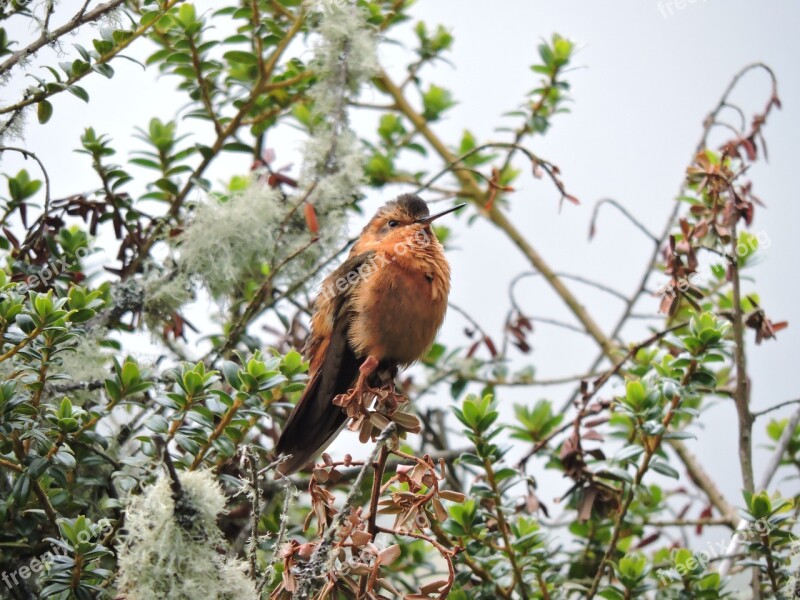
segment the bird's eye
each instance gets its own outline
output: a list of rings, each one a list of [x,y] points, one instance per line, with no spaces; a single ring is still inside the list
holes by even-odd
[[[397,220],[391,220],[387,222],[388,227],[393,228],[397,227],[399,224]]]

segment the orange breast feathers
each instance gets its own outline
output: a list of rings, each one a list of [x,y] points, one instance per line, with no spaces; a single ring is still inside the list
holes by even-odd
[[[406,253],[376,253],[376,264],[381,264],[356,291],[353,298],[354,309],[349,334],[349,340],[358,357],[369,355],[406,366],[418,360],[432,344],[444,318],[450,286],[450,271],[438,242],[434,242],[438,248],[427,248]]]
[[[348,340],[359,359],[371,354],[380,359],[390,359],[405,365],[416,361],[432,344],[444,318],[450,287],[450,269],[441,244],[431,235],[426,237],[423,245],[416,240],[400,244],[365,244],[351,251],[351,259],[367,251],[373,253],[352,272],[350,280],[341,269],[330,274],[323,283],[322,290],[315,303],[315,309],[311,322],[311,330],[304,353],[310,364],[310,375],[314,373],[322,363],[337,319],[348,319]]]

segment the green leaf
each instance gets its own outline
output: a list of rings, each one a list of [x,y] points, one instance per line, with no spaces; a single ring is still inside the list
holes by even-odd
[[[110,399],[114,402],[118,402],[122,397],[122,395],[119,387],[115,381],[110,379],[105,379],[105,389]]]
[[[298,351],[292,350],[286,354],[282,362],[282,370],[285,374],[290,375],[294,374],[301,370],[302,362],[302,356]]]
[[[234,389],[238,389],[241,383],[239,376],[239,366],[231,361],[227,360],[223,362],[222,369],[223,375],[225,379]]]
[[[507,467],[499,470],[495,472],[495,481],[499,483],[505,479],[517,476],[519,474],[517,470]]]
[[[187,65],[192,63],[192,58],[190,54],[186,52],[174,52],[167,57],[166,62],[172,64],[187,64]]]
[[[127,388],[133,383],[140,378],[140,372],[138,366],[134,361],[126,360],[122,367],[120,377],[124,387]]]
[[[460,378],[456,378],[453,382],[450,387],[450,392],[452,398],[457,400],[462,394],[468,383],[467,379]]]
[[[40,124],[44,124],[49,121],[53,113],[53,107],[51,103],[47,100],[43,100],[38,103],[37,108],[37,116]]]
[[[55,457],[55,461],[69,469],[74,469],[77,465],[76,459],[73,454],[69,452],[62,448],[62,449],[57,452]]]
[[[71,417],[73,414],[73,407],[71,402],[69,398],[65,396],[62,400],[60,405],[59,412],[60,417],[64,418],[65,417]]]
[[[240,152],[248,154],[253,154],[253,147],[247,144],[238,142],[231,142],[225,144],[222,149],[226,151],[236,152]]]
[[[19,328],[26,334],[30,334],[36,329],[36,325],[30,315],[26,314],[19,314],[16,318],[16,323]]]
[[[45,457],[37,457],[33,459],[28,467],[28,472],[31,478],[35,480],[39,478],[45,471],[49,464],[49,460]]]
[[[599,592],[597,595],[605,600],[624,600],[625,598],[624,593],[613,587],[608,587]]]
[[[764,490],[758,494],[753,495],[750,504],[750,513],[757,519],[763,519],[769,517],[772,511],[772,507],[770,499],[768,495]]]
[[[617,467],[609,467],[596,473],[597,476],[615,480],[633,483],[633,476],[625,469]]]
[[[456,104],[452,97],[451,93],[447,90],[438,86],[431,84],[427,91],[422,94],[423,107],[424,107],[423,115],[426,120],[431,121],[435,121],[439,119],[442,113]]]
[[[85,89],[77,85],[71,85],[67,87],[68,91],[88,104],[89,100],[89,96]]]
[[[145,425],[147,428],[156,433],[168,433],[168,423],[166,419],[160,415],[153,415],[146,421]]]
[[[222,57],[227,61],[240,63],[248,65],[256,65],[258,61],[257,57],[252,53],[248,52],[231,50],[225,53]]]
[[[25,471],[16,480],[13,487],[12,493],[16,506],[20,508],[23,508],[27,502],[30,495],[31,487],[31,478],[29,472]]]
[[[618,462],[623,462],[632,460],[641,455],[644,451],[644,447],[635,445],[626,446],[614,455],[614,460]]]
[[[637,411],[641,410],[644,405],[646,398],[646,392],[641,382],[630,380],[626,382],[626,392],[624,400],[625,404],[629,406],[632,410]]]
[[[114,69],[110,65],[105,63],[93,65],[93,69],[107,78],[112,78],[114,74]]]
[[[184,26],[188,26],[196,21],[196,11],[194,5],[189,3],[185,3],[180,6],[178,13],[178,19]]]
[[[647,558],[640,552],[625,555],[619,562],[619,571],[622,576],[631,580],[638,580],[644,574],[647,563]]]
[[[659,473],[666,476],[677,480],[680,477],[678,471],[671,466],[667,463],[660,459],[654,459],[650,464],[650,468]]]
[[[151,10],[153,11],[144,12],[140,20],[140,25],[143,27],[147,27],[151,25],[157,21],[161,16],[161,12],[157,10]]]

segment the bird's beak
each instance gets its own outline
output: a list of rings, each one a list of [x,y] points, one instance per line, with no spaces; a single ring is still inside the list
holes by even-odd
[[[443,216],[453,212],[462,208],[467,205],[465,203],[461,203],[451,208],[433,215],[427,216],[416,220],[415,223],[420,223],[425,224],[430,223],[435,220]]]

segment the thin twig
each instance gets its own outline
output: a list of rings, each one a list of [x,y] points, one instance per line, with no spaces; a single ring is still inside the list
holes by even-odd
[[[603,387],[611,378],[621,373],[625,364],[641,350],[657,342],[669,334],[688,326],[688,322],[684,322],[655,333],[645,340],[631,347],[627,353],[615,366],[601,374],[592,384],[592,390],[583,397],[583,408],[576,418],[579,422],[589,402]],[[569,422],[554,431],[536,444],[518,463],[519,468],[524,468],[525,464],[555,437],[573,426],[573,422]]]
[[[470,382],[479,383],[485,386],[500,387],[545,387],[590,380],[598,377],[602,373],[589,373],[544,379],[535,378],[530,380],[508,380],[492,378],[484,378],[462,374],[454,371],[450,374],[458,374],[459,378]]]
[[[502,506],[503,498],[496,479],[494,469],[490,458],[484,458],[484,469],[486,476],[486,480],[494,495],[495,507],[495,514],[497,522],[497,526],[503,540],[504,546],[503,551],[506,555],[508,559],[514,574],[514,582],[510,587],[510,589],[518,585],[521,596],[523,600],[528,600],[527,583],[524,581],[522,569],[519,564],[515,549],[511,543],[510,534],[510,527],[508,523]]]
[[[261,504],[259,480],[256,464],[249,446],[245,446],[242,450],[242,454],[243,462],[247,465],[249,477],[248,482],[252,496],[251,521],[251,527],[250,538],[247,549],[247,554],[250,567],[250,577],[254,579],[257,575],[258,528],[261,515]]]
[[[714,480],[705,470],[683,441],[676,439],[671,439],[666,441],[683,463],[692,481],[706,496],[711,505],[715,507],[732,525],[738,521],[738,510],[727,501]]]
[[[376,523],[377,521],[378,505],[380,498],[383,476],[389,454],[389,451],[386,445],[382,445],[379,452],[378,458],[374,465],[373,483],[372,487],[367,527],[367,531],[372,537],[371,539],[374,543],[377,533]],[[367,585],[370,578],[370,574],[366,574],[361,578],[360,585],[360,594],[365,594],[367,590]]]
[[[715,526],[723,526],[728,528],[732,528],[732,522],[728,519],[724,517],[720,518],[680,519],[666,520],[653,520],[647,522],[647,526],[656,527],[680,527]]]
[[[537,317],[533,316],[528,318],[529,321],[553,326],[565,329],[591,337],[589,333],[582,327],[559,320],[545,317]]]
[[[598,567],[587,596],[588,600],[593,599],[598,590],[606,566],[615,554],[623,526],[625,517],[632,503],[634,498],[653,457],[661,444],[663,437],[668,431],[676,410],[680,404],[681,398],[680,393],[675,393],[672,398],[668,409],[662,420],[662,427],[661,432],[653,437],[651,442],[644,445],[645,449],[643,457],[635,476],[619,509],[610,540],[603,557]],[[697,367],[697,362],[692,359],[681,381],[682,386],[688,385]]]
[[[95,72],[95,69],[88,69],[71,75],[57,87],[49,87],[45,90],[32,93],[26,92],[20,101],[12,105],[0,107],[0,114],[12,113],[12,117],[5,123],[0,131],[0,136],[7,130],[10,122],[26,107],[46,99],[70,87],[91,73]],[[109,62],[154,26],[158,19],[154,19],[145,25],[140,25],[131,32],[130,36],[124,38],[120,41],[107,53],[96,59],[93,66],[105,64]],[[165,13],[182,0],[168,0],[158,11]],[[115,0],[104,5],[98,6],[91,14],[100,9],[113,4],[112,9],[122,4],[125,0]],[[0,73],[3,73],[3,65],[0,65]],[[60,28],[51,33],[55,36]],[[5,62],[7,63],[14,58],[13,56]]]
[[[561,278],[572,280],[589,286],[609,294],[625,302],[628,302],[628,297],[622,293],[604,284],[579,275],[565,272],[556,272],[555,275]],[[515,289],[518,283],[525,278],[542,276],[540,272],[526,271],[515,276],[510,282],[508,293],[511,304],[519,313],[524,313],[519,302],[516,298]]]
[[[649,280],[654,271],[661,248],[671,232],[682,205],[679,201],[675,201],[653,250],[637,288],[628,300],[626,308],[615,325],[608,339],[616,339],[626,324],[634,307],[647,288]],[[707,146],[709,134],[719,114],[724,108],[729,106],[728,99],[742,77],[750,71],[757,69],[763,69],[769,74],[772,83],[771,98],[775,97],[777,93],[777,82],[774,74],[768,66],[762,63],[753,63],[741,69],[732,79],[724,91],[718,103],[709,113],[704,120],[701,136],[692,154],[692,160]],[[596,370],[608,355],[604,351],[599,353],[589,368],[590,372]],[[675,198],[685,197],[688,189],[688,182],[684,176]],[[563,406],[562,411],[567,409],[577,397],[580,392],[577,388]]]
[[[604,204],[608,204],[614,207],[620,212],[636,227],[655,244],[660,246],[662,241],[653,234],[620,203],[612,198],[605,198],[598,201],[595,205],[592,216],[590,220],[590,238],[594,237],[594,233],[596,228],[596,223],[600,209]]]
[[[51,185],[49,175],[43,163],[36,154],[23,148],[6,146],[0,146],[0,155],[4,151],[13,151],[21,154],[26,158],[31,158],[37,163],[43,175],[45,182],[45,201],[42,220],[44,221],[48,215],[51,201]]]
[[[785,401],[773,406],[758,412],[752,414],[753,419],[756,419],[769,413],[778,410],[783,407],[795,404],[800,403],[800,398],[796,399]]]
[[[238,111],[227,123],[199,164],[195,168],[182,188],[171,202],[167,215],[167,219],[177,217],[183,204],[191,190],[195,188],[197,182],[221,151],[229,138],[236,133],[246,115],[254,106],[263,93],[271,90],[274,86],[270,82],[270,77],[288,46],[301,29],[305,19],[305,11],[301,10],[295,18],[293,23],[276,47],[265,64],[265,73],[261,73],[258,80],[248,96],[238,107]],[[142,243],[139,254],[126,268],[125,277],[136,272],[154,244],[158,241],[163,226],[166,220],[154,224],[150,229],[147,239]]]
[[[296,489],[288,478],[284,478],[284,501],[279,521],[280,523],[279,530],[272,549],[273,551],[271,560],[257,586],[257,596],[259,596],[264,587],[271,582],[275,572],[275,566],[280,557],[280,551],[286,539],[290,517],[291,503],[296,491]],[[286,459],[282,459],[276,462],[276,466],[281,462]]]
[[[446,586],[439,591],[439,598],[443,599],[446,598],[455,580],[455,571],[452,559],[453,555],[461,549],[449,550],[438,541],[427,535],[406,529],[401,532],[378,526],[377,531],[383,533],[394,535],[402,535],[422,540],[432,545],[440,554],[446,562],[448,569],[448,582]]]

